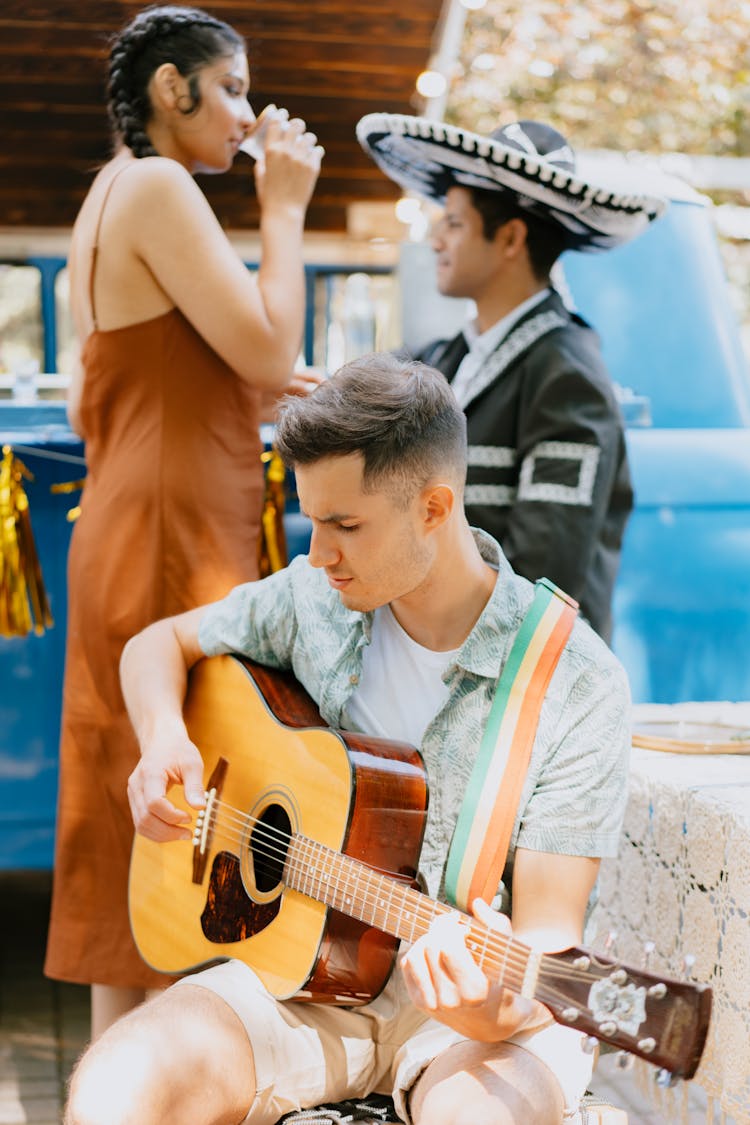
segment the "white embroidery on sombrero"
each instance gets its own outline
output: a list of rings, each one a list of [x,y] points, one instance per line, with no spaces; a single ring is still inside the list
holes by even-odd
[[[373,152],[376,162],[391,178],[409,190],[413,190],[432,198],[434,185],[438,176],[446,174],[443,167],[438,161],[430,161],[424,158],[418,163],[413,162],[403,139],[391,137],[384,137],[378,143],[377,152]],[[386,159],[380,159],[378,154],[383,154]]]
[[[386,174],[406,189],[442,204],[451,185],[510,192],[524,208],[562,226],[570,235],[569,245],[585,249],[608,249],[637,235],[666,209],[666,200],[649,194],[620,193],[603,185],[587,183],[575,170],[573,151],[566,144],[540,155],[533,140],[520,125],[506,127],[505,134],[512,133],[512,145],[497,133],[489,139],[445,123],[405,115],[369,114],[358,123],[357,135],[363,147]]]
[[[599,203],[615,210],[643,210],[643,199],[632,196],[619,196],[610,190],[597,185],[583,185],[580,180],[572,180],[567,173],[544,167],[540,163],[524,160],[520,154],[503,164],[490,160],[486,154],[470,155],[447,149],[434,138],[416,141],[403,137],[385,136],[373,142],[373,154],[377,162],[388,171],[389,176],[401,182],[417,178],[428,184],[431,175],[438,178],[452,172],[452,179],[458,183],[487,188],[495,185],[513,192],[527,194],[537,202],[559,209],[579,211],[593,203]]]
[[[575,156],[570,146],[565,144],[556,149],[549,150],[544,153],[540,152],[535,142],[520,122],[516,122],[506,126],[500,131],[502,135],[495,138],[501,141],[508,140],[517,144],[526,152],[541,156],[548,163],[566,165],[571,172],[575,166]]]
[[[446,125],[445,130],[445,135],[447,142],[457,147],[460,143],[460,131],[454,126]]]
[[[419,190],[433,198],[444,193],[446,177],[451,172],[451,181],[460,186],[488,189],[490,179],[500,188],[512,192],[520,206],[532,211],[539,209],[578,238],[593,246],[604,248],[616,241],[625,241],[644,229],[656,213],[643,210],[641,198],[631,196],[615,196],[608,190],[574,181],[571,186],[564,182],[565,195],[555,188],[555,180],[549,185],[489,163],[486,159],[465,157],[461,152],[448,152],[436,144],[425,142],[411,149],[409,139],[389,137],[378,142],[378,151],[387,148],[389,158],[385,168],[391,178],[412,190]],[[533,197],[526,194],[533,181],[535,193]],[[569,185],[575,192],[568,194]],[[443,191],[438,185],[443,180]]]

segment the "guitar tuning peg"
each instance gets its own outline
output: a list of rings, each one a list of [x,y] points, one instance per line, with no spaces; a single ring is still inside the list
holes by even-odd
[[[676,1086],[679,1081],[670,1071],[664,1068],[659,1068],[655,1074],[655,1080],[657,1085],[662,1088],[670,1088]]]
[[[682,968],[685,978],[689,981],[692,977],[692,973],[696,959],[694,955],[690,954],[685,954],[683,960]]]
[[[597,1050],[599,1043],[597,1039],[593,1036],[585,1036],[582,1041],[581,1048],[584,1053],[591,1055]]]
[[[634,1064],[634,1057],[627,1052],[622,1050],[615,1053],[615,1065],[618,1070],[624,1071],[628,1071],[632,1069]]]
[[[648,970],[651,958],[655,951],[656,947],[655,942],[648,940],[643,943],[643,969]]]

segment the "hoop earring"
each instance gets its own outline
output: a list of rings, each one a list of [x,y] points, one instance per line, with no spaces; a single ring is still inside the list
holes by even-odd
[[[178,96],[175,103],[178,110],[183,116],[188,116],[193,112],[196,106],[194,98],[189,93],[183,93]]]

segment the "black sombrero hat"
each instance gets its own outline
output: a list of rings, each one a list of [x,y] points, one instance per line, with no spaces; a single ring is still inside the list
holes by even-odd
[[[584,181],[576,172],[576,156],[563,135],[549,125],[524,120],[501,128],[486,137],[446,123],[406,115],[374,113],[362,117],[357,126],[357,139],[386,175],[406,190],[442,204],[450,187],[470,187],[507,193],[519,209],[565,229],[571,249],[605,250],[634,238],[666,209],[667,201],[659,196],[618,192],[611,187]]]

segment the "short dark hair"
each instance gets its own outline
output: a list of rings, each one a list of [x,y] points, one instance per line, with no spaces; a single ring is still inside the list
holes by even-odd
[[[281,403],[276,430],[276,442],[280,455],[290,468],[312,464],[324,458],[360,453],[363,458],[363,488],[370,493],[382,488],[393,493],[398,503],[406,507],[419,490],[432,479],[448,473],[452,482],[462,489],[466,473],[466,418],[444,376],[432,367],[392,353],[372,353],[347,363],[306,398],[287,396]]]
[[[113,131],[138,158],[156,154],[146,131],[153,112],[147,86],[160,65],[170,61],[188,82],[191,102],[181,110],[187,117],[201,105],[197,75],[202,68],[246,48],[245,41],[231,26],[197,8],[174,5],[152,5],[142,11],[111,40],[107,91],[109,113]]]
[[[510,196],[503,192],[469,187],[473,205],[480,215],[485,239],[491,241],[500,227],[513,218],[519,218],[524,222],[527,232],[526,243],[533,272],[538,280],[548,280],[552,267],[568,245],[567,233],[558,225],[530,214]]]

